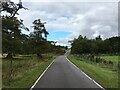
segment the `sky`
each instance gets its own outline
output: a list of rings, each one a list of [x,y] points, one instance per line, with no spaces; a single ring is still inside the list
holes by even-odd
[[[24,20],[24,23],[30,30],[31,33],[33,30],[31,26],[32,26],[32,22],[36,19],[41,19],[41,21],[46,22],[47,22],[45,25],[48,32],[49,32],[48,39],[48,40],[57,41],[57,44],[60,45],[70,45],[68,42],[68,41],[78,37],[80,35],[87,36],[87,38],[92,39],[99,35],[101,35],[103,39],[105,39],[114,36],[118,36],[118,0],[22,0],[23,2],[23,6],[29,9],[30,10],[20,10],[18,16],[19,18]],[[29,32],[23,30],[22,32],[26,34],[29,34]],[[11,0],[17,3],[20,0]]]

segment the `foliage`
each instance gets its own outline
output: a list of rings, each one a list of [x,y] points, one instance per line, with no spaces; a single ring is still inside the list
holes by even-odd
[[[9,1],[3,2],[5,1],[1,2],[2,4],[1,3],[2,7],[1,9],[0,7],[0,11],[2,11],[6,12],[10,14],[9,17],[14,18],[16,14],[19,15],[18,12],[19,10],[25,8],[23,9],[28,9],[22,6],[22,2],[21,1],[17,4],[15,4],[15,3],[11,1]]]
[[[2,35],[3,53],[4,53],[8,54],[6,58],[13,58],[13,55],[16,54],[35,54],[35,52],[38,56],[43,57],[40,55],[48,52],[52,52],[62,54],[64,53],[65,47],[60,46],[56,46],[54,41],[47,41],[47,35],[49,34],[45,27],[45,23],[47,22],[41,22],[41,20],[39,19],[37,19],[32,22],[33,24],[34,31],[32,32],[28,35],[23,34],[21,31],[24,29],[28,31],[30,30],[28,28],[24,26],[23,21],[23,20],[17,18],[16,15],[19,15],[18,12],[21,9],[27,9],[22,6],[22,2],[20,2],[17,4],[16,4],[13,2],[2,2],[2,9],[1,7],[0,11],[5,12],[6,12],[5,16],[3,13],[2,18]],[[67,46],[66,48],[67,49]]]
[[[39,57],[40,55],[40,54],[45,52],[46,46],[47,40],[46,42],[47,38],[48,33],[49,34],[46,30],[45,25],[44,24],[46,23],[42,23],[40,19],[36,19],[38,20],[34,20],[33,24],[34,32],[32,33],[33,35],[32,34],[32,39],[34,43],[34,46],[35,54],[36,52]],[[44,33],[44,37],[43,35]]]
[[[1,10],[2,12],[6,12],[7,13],[5,17],[5,15],[2,16],[2,35],[3,41],[2,39],[3,49],[3,53],[8,53],[8,57],[7,55],[8,58],[12,58],[12,54],[14,53],[18,53],[20,51],[21,41],[21,35],[22,37],[21,29],[23,29],[27,30],[29,29],[25,27],[23,23],[23,20],[20,19],[19,21],[17,17],[15,17],[15,16],[20,9],[25,8],[19,3],[20,4],[16,4],[12,2],[2,2],[2,6]]]
[[[81,34],[77,39],[74,39],[71,43],[72,46],[71,51],[73,54],[98,54],[96,55],[101,54],[118,54],[120,50],[119,46],[119,42],[118,42],[120,39],[120,37],[112,37],[108,39],[102,40],[101,36],[100,35],[94,39],[89,39],[85,37],[84,38]]]

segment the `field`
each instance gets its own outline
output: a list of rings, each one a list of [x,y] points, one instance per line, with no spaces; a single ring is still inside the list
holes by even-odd
[[[51,54],[52,55],[48,54],[50,55],[44,55],[46,56],[43,60],[39,60],[35,55],[20,55],[16,57],[12,60],[12,64],[11,65],[11,60],[2,59],[4,60],[2,60],[3,62],[3,74],[2,72],[3,78],[3,88],[30,88],[34,83],[39,76],[46,68],[55,58],[57,56],[55,56]]]
[[[118,56],[100,56],[100,58],[102,58],[106,60],[110,60],[114,62],[117,62],[117,64],[119,59]]]
[[[107,88],[117,88],[118,86],[118,71],[116,70],[114,70],[108,67],[104,67],[106,66],[104,64],[103,66],[98,64],[93,63],[89,63],[83,60],[77,59],[76,60],[76,56],[70,55],[68,57],[69,60],[82,70],[87,74],[94,79],[104,87]],[[103,58],[109,59],[110,57],[104,56]],[[111,57],[112,58],[116,59],[116,56],[114,57],[115,56]]]

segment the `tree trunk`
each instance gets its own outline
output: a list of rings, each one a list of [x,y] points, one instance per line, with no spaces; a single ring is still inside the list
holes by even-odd
[[[8,59],[12,59],[13,57],[12,53],[8,53],[6,57]]]

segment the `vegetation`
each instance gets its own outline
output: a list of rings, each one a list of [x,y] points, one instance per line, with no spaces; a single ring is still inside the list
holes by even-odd
[[[13,59],[13,63],[11,67],[10,61],[9,59],[5,60],[7,59],[3,59],[3,74],[2,72],[3,78],[3,88],[29,88],[33,85],[36,80],[42,73],[46,68],[54,59],[55,57],[57,57],[52,54],[46,54],[48,55],[43,55],[44,57],[42,61],[39,61],[36,56],[37,55],[18,55]],[[12,74],[11,72],[12,69]]]
[[[118,72],[113,70],[110,68],[101,66],[101,65],[93,63],[88,62],[85,60],[81,60],[80,58],[76,58],[76,56],[70,55],[68,57],[71,62],[72,62],[78,67],[82,70],[92,78],[94,79],[99,83],[106,88],[118,88]]]
[[[119,73],[118,75],[120,68],[118,58],[120,52],[119,43],[120,37],[113,37],[103,40],[102,39],[100,35],[94,39],[88,39],[86,36],[84,37],[81,35],[80,34],[78,38],[73,40],[74,41],[68,41],[70,42],[72,47],[71,48],[71,56],[68,56],[69,59],[76,65],[86,73],[96,80],[97,81],[106,88],[118,88],[118,79]]]
[[[99,56],[102,58],[106,60],[110,60],[117,63],[119,62],[119,58],[118,57],[120,56],[110,56],[106,55],[104,56]]]
[[[29,29],[25,27],[23,23],[23,20],[18,20],[17,16],[16,18],[15,16],[20,9],[25,8],[19,3],[20,4],[15,4],[12,2],[2,2],[2,6],[1,10],[2,12],[6,12],[7,14],[8,15],[3,15],[2,18],[2,37],[3,41],[2,39],[3,52],[8,54],[6,58],[12,58],[13,54],[14,53],[18,53],[20,50],[21,40],[22,32],[21,34],[21,29],[23,29],[27,30]]]
[[[1,2],[2,4],[2,8],[1,6],[0,10],[6,14],[1,15],[2,19],[2,49],[3,67],[3,71],[2,75],[3,83],[3,88],[30,88],[34,83],[38,77],[53,60],[56,56],[64,53],[66,49],[66,47],[62,46],[56,46],[56,42],[51,41],[47,41],[47,36],[49,33],[46,29],[44,24],[46,23],[42,22],[41,23],[41,19],[36,19],[32,22],[31,22],[33,25],[34,31],[32,32],[28,35],[22,33],[22,31],[23,29],[29,31],[30,31],[27,27],[24,26],[23,21],[25,20],[17,19],[19,18],[15,15],[19,15],[18,12],[21,9],[29,10],[28,9],[22,6],[22,2],[21,1],[17,4],[13,3],[15,2],[8,1],[6,2]]]
[[[34,32],[32,36],[33,36],[32,38],[34,43],[34,49],[37,54],[38,57],[42,58],[41,53],[42,53],[42,51],[45,51],[44,49],[47,47],[44,47],[44,46],[47,46],[45,45],[47,39],[46,38],[47,38],[47,36],[49,33],[48,33],[45,28],[44,23],[41,22],[41,20],[39,19],[38,20],[34,20],[33,24],[34,25],[33,28],[34,28]],[[43,34],[44,34],[44,37],[43,37]],[[44,37],[46,37],[44,38]],[[40,44],[41,44],[41,45]]]
[[[22,6],[22,1],[17,4],[14,4],[16,3],[9,1],[11,2],[2,2],[2,6],[0,9],[1,12],[5,12],[7,14],[2,15],[2,45],[3,69],[3,87],[6,88],[30,88],[38,77],[53,60],[57,54],[58,55],[66,53],[64,52],[69,48],[66,46],[57,46],[55,41],[47,41],[47,36],[49,33],[45,27],[45,23],[47,22],[42,22],[41,19],[36,19],[32,22],[31,22],[33,25],[34,31],[32,32],[28,35],[22,33],[22,29],[29,31],[30,31],[24,24],[24,20],[18,19],[19,18],[15,15],[19,15],[18,12],[21,9],[29,10],[28,9]],[[120,49],[118,41],[120,41],[120,37],[113,37],[103,40],[102,39],[100,35],[94,39],[88,39],[85,35],[85,37],[84,38],[81,34],[77,39],[75,39],[72,41],[70,41],[72,47],[71,48],[71,54],[73,54],[73,56],[69,56],[68,58],[75,64],[92,77],[94,78],[100,83],[104,86],[107,87],[114,88],[119,86],[117,84],[118,80],[117,73],[120,69],[120,67],[117,61],[117,58],[120,52]],[[107,55],[115,55],[113,56],[105,56]],[[5,53],[6,54],[5,57],[3,57]]]
[[[89,39],[85,36],[84,38],[81,34],[77,39],[75,39],[72,41],[70,41],[72,46],[71,49],[71,53],[74,54],[92,54],[96,55],[103,54],[108,54],[113,55],[111,54],[115,55],[113,54],[118,55],[120,52],[119,44],[120,38],[120,37],[112,37],[108,39],[102,40],[101,36],[100,35],[94,39]]]
[[[53,52],[53,49],[55,53],[63,53],[66,48],[67,47],[57,46],[56,47],[55,42],[51,41],[47,41],[47,35],[49,34],[45,27],[44,22],[40,22],[42,21],[39,19],[37,19],[32,22],[33,24],[34,32],[30,32],[29,36],[24,34],[21,32],[23,28],[24,29],[28,31],[30,30],[28,28],[24,26],[23,21],[24,20],[19,20],[15,15],[19,13],[17,12],[21,9],[27,9],[22,6],[21,2],[17,4],[16,4],[13,2],[2,2],[3,7],[1,9],[2,12],[6,12],[7,14],[2,16],[2,33],[3,31],[2,39],[3,49],[2,53],[6,53],[7,54],[6,58],[12,59],[15,54],[36,54],[41,57],[43,57],[40,55],[45,53],[52,52]]]

